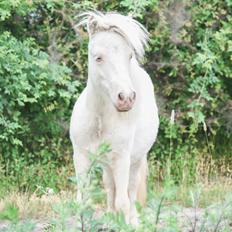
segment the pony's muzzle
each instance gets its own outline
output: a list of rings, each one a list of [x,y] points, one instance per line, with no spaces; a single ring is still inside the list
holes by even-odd
[[[129,111],[133,107],[136,97],[136,92],[134,91],[132,91],[128,94],[124,93],[126,92],[121,92],[118,94],[118,98],[117,102],[116,107],[119,112]]]

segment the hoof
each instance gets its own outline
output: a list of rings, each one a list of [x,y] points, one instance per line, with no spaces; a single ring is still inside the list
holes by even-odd
[[[139,221],[138,217],[133,217],[131,218],[130,219],[130,223],[134,228],[135,226],[135,228],[139,226]]]

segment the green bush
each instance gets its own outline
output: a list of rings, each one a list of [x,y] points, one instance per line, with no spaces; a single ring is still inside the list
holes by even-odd
[[[231,167],[232,144],[231,95],[232,61],[232,4],[230,0],[225,1],[219,0],[179,1],[171,0],[167,1],[151,0],[133,1],[129,0],[115,1],[71,1],[41,0],[36,2],[20,0],[15,2],[4,0],[0,3],[0,98],[0,144],[1,166],[0,175],[8,175],[16,180],[16,176],[20,177],[16,182],[20,183],[22,180],[19,174],[23,167],[36,164],[43,165],[45,171],[51,165],[53,170],[67,163],[65,156],[71,153],[71,147],[67,137],[67,126],[74,101],[85,85],[87,74],[87,51],[88,37],[85,29],[81,28],[77,29],[75,25],[78,21],[77,14],[90,9],[96,9],[102,11],[117,11],[123,14],[130,14],[146,26],[150,34],[150,45],[143,65],[150,75],[154,84],[160,112],[161,123],[157,141],[149,157],[151,164],[160,163],[160,173],[156,175],[171,176],[177,182],[193,182],[197,180],[198,168],[198,162],[205,157],[210,157],[218,162],[218,169],[222,170],[220,160],[225,159],[226,165]],[[170,114],[174,108],[175,116],[174,124],[170,123]],[[232,174],[229,168],[225,168],[222,174],[227,176]],[[207,175],[215,174],[215,168],[211,168]],[[50,183],[39,179],[45,186]],[[30,185],[31,178],[24,186]],[[56,180],[51,185],[55,185]]]
[[[29,165],[39,163],[46,163],[60,159],[62,149],[58,150],[67,142],[61,140],[65,140],[64,127],[62,126],[70,115],[69,105],[71,101],[75,96],[77,87],[80,82],[71,80],[69,75],[70,71],[67,67],[50,62],[48,55],[40,50],[33,39],[28,39],[21,42],[14,37],[10,33],[6,32],[0,35],[0,74],[1,72],[0,85],[1,98],[0,107],[0,145],[1,163],[4,165],[5,175],[16,175]]]

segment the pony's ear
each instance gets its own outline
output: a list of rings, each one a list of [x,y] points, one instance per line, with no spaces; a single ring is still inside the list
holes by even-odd
[[[108,30],[110,29],[110,25],[107,23],[106,23],[104,18],[103,15],[90,15],[87,20],[87,29],[90,37],[97,33],[97,32],[101,31]]]
[[[94,35],[99,29],[98,21],[97,20],[94,16],[90,16],[88,19],[87,25],[87,29],[90,37]]]

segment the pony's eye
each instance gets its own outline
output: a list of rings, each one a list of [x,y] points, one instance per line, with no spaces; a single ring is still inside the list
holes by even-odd
[[[132,59],[133,55],[132,52],[129,57],[129,59]]]
[[[96,58],[97,63],[98,62],[101,62],[103,60],[102,57],[101,58],[100,56]]]

